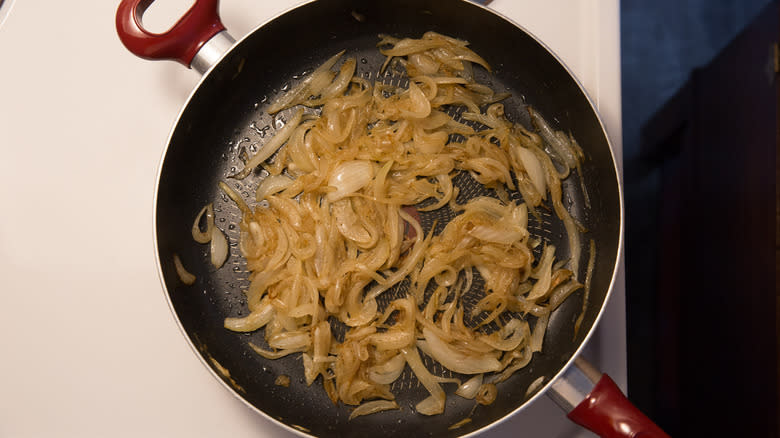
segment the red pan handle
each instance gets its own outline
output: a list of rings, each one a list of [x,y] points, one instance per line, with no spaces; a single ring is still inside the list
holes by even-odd
[[[625,396],[611,378],[607,374],[603,374],[587,397],[566,416],[578,424],[594,432],[603,438],[670,438],[665,432],[635,407]]]
[[[225,29],[219,17],[218,10],[218,0],[196,0],[194,4],[168,31],[158,34],[147,31],[142,24],[142,16],[154,0],[122,0],[118,8],[116,16],[116,26],[119,37],[128,50],[140,57],[148,59],[162,59],[175,60],[189,67],[194,56],[203,45],[215,35]]]

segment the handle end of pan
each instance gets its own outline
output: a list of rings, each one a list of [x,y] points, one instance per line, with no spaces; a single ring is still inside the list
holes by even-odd
[[[142,21],[143,15],[154,0],[123,0],[118,7],[116,17],[116,27],[119,38],[129,51],[142,58],[154,60],[176,60],[189,68],[193,59],[203,45],[225,29],[220,19],[218,11],[218,0],[197,0],[193,6],[167,31],[159,34],[153,33],[144,28]]]

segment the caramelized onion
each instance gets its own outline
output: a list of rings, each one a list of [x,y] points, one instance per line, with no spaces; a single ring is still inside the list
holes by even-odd
[[[476,400],[479,404],[486,405],[490,405],[495,401],[497,394],[497,389],[495,385],[491,383],[487,383],[482,385],[479,389],[477,393]]]
[[[500,362],[492,355],[487,354],[479,355],[467,355],[458,350],[454,349],[437,336],[432,330],[426,327],[423,332],[431,356],[448,369],[461,374],[472,374],[483,373],[500,370]]]
[[[271,105],[269,113],[283,112],[291,119],[252,156],[235,178],[245,178],[261,165],[271,174],[260,182],[252,206],[223,181],[219,186],[241,211],[239,249],[249,272],[246,316],[226,318],[223,325],[232,331],[249,332],[262,329],[267,347],[249,346],[268,360],[299,353],[307,386],[320,381],[330,400],[356,406],[349,419],[397,407],[391,387],[408,367],[430,394],[414,406],[418,414],[435,415],[444,412],[446,394],[441,384],[457,383],[456,394],[488,405],[496,399],[496,385],[526,366],[541,349],[551,312],[582,286],[578,279],[580,229],[562,202],[561,180],[578,170],[585,155],[572,136],[553,129],[533,108],[529,109],[535,132],[509,119],[501,102],[507,95],[475,81],[475,68],[490,68],[464,41],[429,31],[419,39],[382,36],[378,46],[391,70],[407,69],[408,87],[363,79],[353,57],[336,66],[344,51],[324,62]],[[557,247],[547,244],[537,260],[533,251],[542,241],[528,233],[528,211],[545,227],[549,218],[540,216],[541,209],[552,210],[567,231],[569,260],[557,260]],[[229,251],[223,232],[213,225],[213,212],[205,207],[192,226],[193,239],[212,243],[215,266],[223,264]],[[473,196],[465,204],[454,180],[459,174],[473,179],[496,196]],[[465,381],[433,375],[422,361],[419,351],[451,372],[475,376]],[[443,212],[447,223],[425,222],[427,212]],[[335,337],[330,324],[346,327],[343,337]],[[537,318],[532,331],[525,315]],[[208,236],[200,227],[205,215]],[[595,251],[591,248],[590,273]]]
[[[388,410],[401,409],[395,401],[387,400],[376,400],[374,401],[366,402],[360,405],[352,411],[352,412],[347,420],[351,420],[355,418],[363,415],[367,415]]]

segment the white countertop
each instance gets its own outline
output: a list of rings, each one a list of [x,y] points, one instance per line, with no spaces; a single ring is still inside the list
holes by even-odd
[[[79,0],[64,1],[16,0],[0,30],[0,197],[3,203],[0,225],[0,437],[240,437],[289,436],[287,432],[247,408],[223,388],[201,364],[184,339],[168,307],[156,270],[152,236],[153,198],[157,167],[169,132],[183,103],[199,79],[197,74],[171,62],[146,62],[128,53],[118,40],[113,24],[117,1]],[[619,0],[495,0],[491,6],[519,23],[546,42],[574,71],[597,104],[619,158],[621,154]],[[626,389],[626,352],[623,273],[601,323],[585,354]],[[572,425],[550,400],[544,398],[490,431],[490,436],[577,437],[593,436]],[[294,0],[222,0],[222,19],[233,36],[242,37],[258,24],[298,3]],[[187,8],[189,1],[159,1],[146,17],[151,26],[159,18],[162,31],[166,18]]]

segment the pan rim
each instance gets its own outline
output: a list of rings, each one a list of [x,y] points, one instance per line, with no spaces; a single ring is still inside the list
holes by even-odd
[[[531,38],[551,56],[566,72],[586,99],[597,120],[606,141],[616,179],[617,189],[619,224],[615,260],[609,284],[599,310],[585,336],[563,366],[532,396],[501,417],[470,432],[458,436],[472,438],[510,419],[535,402],[549,391],[551,386],[573,365],[574,361],[582,352],[598,327],[614,290],[619,271],[623,263],[624,239],[624,206],[622,173],[617,161],[612,141],[594,101],[579,79],[559,55],[555,52],[543,41],[525,27],[498,11],[474,1],[468,0],[455,0],[477,7],[490,14],[511,24]],[[217,66],[221,65],[226,58],[230,57],[236,48],[262,28],[297,9],[305,7],[318,0],[305,0],[282,11],[258,25],[241,37],[204,72],[182,105],[172,124],[159,161],[155,180],[152,212],[153,216],[153,245],[157,271],[167,303],[176,324],[195,355],[214,378],[235,397],[252,410],[278,426],[300,437],[316,437],[279,420],[255,406],[243,397],[218,374],[193,342],[181,321],[175,308],[164,277],[159,247],[157,211],[159,191],[163,169],[172,140],[184,113],[188,108],[195,95]]]

